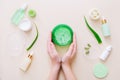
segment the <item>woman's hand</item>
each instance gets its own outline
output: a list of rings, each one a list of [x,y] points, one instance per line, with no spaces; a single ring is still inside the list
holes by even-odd
[[[55,46],[52,41],[51,36],[51,32],[48,39],[47,48],[49,50],[47,50],[52,62],[52,66],[55,67],[57,66],[60,67],[61,59],[61,58],[57,52]]]
[[[76,78],[72,70],[71,65],[72,62],[76,54],[77,49],[76,40],[76,36],[74,33],[73,40],[73,41],[68,50],[66,54],[63,56],[62,61],[62,67],[65,77],[66,80],[76,80]]]
[[[60,70],[61,62],[61,58],[58,54],[56,50],[55,46],[52,42],[51,35],[51,33],[50,33],[47,44],[47,50],[50,57],[52,63],[52,67],[50,72],[49,79],[47,80],[58,80],[58,75]]]
[[[62,67],[63,65],[70,66],[71,66],[72,61],[75,56],[77,48],[76,39],[76,35],[74,33],[73,40],[73,41],[68,50],[66,54],[63,56],[62,61]]]
[[[49,76],[49,80],[58,80],[58,75],[60,70],[60,66],[62,66],[63,71],[65,75],[66,80],[76,80],[76,79],[72,71],[71,66],[72,61],[76,53],[77,48],[76,43],[76,37],[74,33],[73,40],[73,41],[70,46],[68,51],[67,52],[63,57],[61,60],[61,58],[57,52],[55,46],[52,41],[51,36],[51,35],[50,33],[48,40],[47,46],[47,50],[52,62],[52,68]]]

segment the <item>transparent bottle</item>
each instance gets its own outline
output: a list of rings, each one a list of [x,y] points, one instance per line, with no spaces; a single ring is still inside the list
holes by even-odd
[[[12,17],[12,19],[11,19],[13,24],[18,25],[23,18],[25,14],[25,11],[27,7],[27,4],[24,4],[21,8],[16,11]]]
[[[105,37],[107,37],[111,35],[110,33],[110,29],[108,25],[107,21],[103,16],[101,23],[102,21],[102,32]]]

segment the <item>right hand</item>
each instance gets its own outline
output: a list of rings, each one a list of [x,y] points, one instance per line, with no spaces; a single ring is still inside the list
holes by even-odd
[[[68,66],[70,67],[73,59],[75,56],[77,49],[76,39],[76,35],[74,33],[73,40],[73,41],[70,46],[66,54],[63,56],[62,61],[62,66],[65,66],[63,65]]]

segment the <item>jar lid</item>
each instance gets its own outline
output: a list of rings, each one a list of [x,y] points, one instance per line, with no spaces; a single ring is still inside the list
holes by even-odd
[[[60,24],[58,25],[53,29],[52,34],[52,39],[53,43],[57,45],[62,46],[70,45],[72,43],[73,39],[73,31],[72,30],[68,25],[64,24]]]

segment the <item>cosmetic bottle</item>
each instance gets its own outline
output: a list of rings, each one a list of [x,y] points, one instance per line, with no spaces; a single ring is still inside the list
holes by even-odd
[[[107,37],[111,35],[110,33],[110,29],[108,25],[107,21],[103,16],[101,23],[102,21],[102,32],[105,37]]]
[[[25,14],[25,11],[27,7],[27,6],[26,2],[21,8],[16,11],[12,17],[12,19],[11,19],[13,24],[18,25],[23,18]]]
[[[29,53],[27,57],[25,58],[20,66],[20,69],[25,72],[27,71],[32,61],[33,53],[34,52],[30,53]]]
[[[112,48],[111,44],[110,46],[108,46],[104,52],[103,52],[99,58],[103,61],[105,61],[107,59],[111,52]]]

